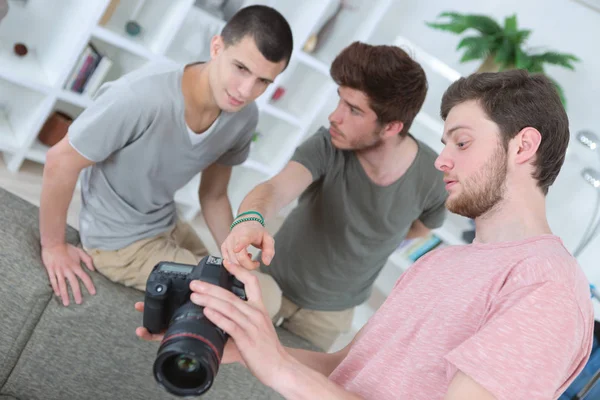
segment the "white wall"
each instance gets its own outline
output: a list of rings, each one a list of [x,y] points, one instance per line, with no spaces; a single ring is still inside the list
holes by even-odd
[[[485,2],[478,0],[455,0],[450,3],[443,0],[397,0],[370,42],[377,44],[392,44],[397,35],[401,35],[429,53],[437,57],[462,74],[467,75],[475,71],[479,65],[478,61],[462,64],[458,63],[462,53],[457,52],[456,47],[460,39],[465,36],[432,29],[425,25],[425,21],[434,21],[440,12],[449,11],[490,15],[503,23],[504,17],[516,13],[520,28],[527,28],[532,30],[528,45],[534,47],[572,53],[578,56],[582,61],[576,64],[576,72],[556,67],[549,67],[546,71],[562,85],[567,98],[572,138],[564,167],[548,197],[548,214],[552,229],[561,237],[570,251],[574,250],[588,222],[599,192],[579,178],[581,170],[588,166],[600,169],[600,158],[575,140],[575,134],[582,129],[590,129],[600,135],[600,47],[595,42],[600,36],[600,14],[573,0],[497,0]],[[579,260],[590,280],[600,288],[600,234],[580,256]],[[429,75],[432,95],[435,107],[439,106],[439,97],[448,84]],[[597,310],[600,316],[600,303],[596,302]],[[429,104],[428,110],[438,113]]]

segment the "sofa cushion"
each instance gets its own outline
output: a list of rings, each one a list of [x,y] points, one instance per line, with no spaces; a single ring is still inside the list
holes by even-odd
[[[155,342],[147,342],[135,337],[135,328],[141,325],[142,315],[133,308],[135,302],[143,299],[143,292],[114,284],[98,274],[92,274],[98,293],[94,296],[87,295],[81,305],[62,306],[58,298],[54,298],[49,304],[13,371],[2,390],[2,394],[9,394],[19,398],[53,400],[76,398],[81,399],[176,399],[157,386],[152,373],[152,367],[159,344]],[[260,383],[241,365],[221,365],[213,386],[202,399],[269,399],[281,397]],[[310,344],[280,329],[280,335],[285,345],[310,349]]]
[[[0,188],[0,270],[2,274],[0,281],[0,321],[0,338],[0,388],[5,381],[48,302],[54,296],[45,271],[41,266],[38,221],[38,208],[22,199]],[[75,229],[69,228],[67,234],[67,238],[70,243],[77,244],[79,239]]]
[[[142,314],[134,310],[134,302],[144,300],[142,292],[113,283],[98,273],[90,273],[98,294],[91,296],[84,290],[83,304],[64,307],[59,298],[53,295],[40,259],[37,220],[38,209],[0,189],[0,200],[4,206],[0,214],[0,245],[1,251],[0,268],[9,278],[0,279],[0,299],[4,316],[0,331],[4,335],[0,345],[3,357],[2,372],[8,376],[0,390],[0,394],[22,399],[62,400],[67,399],[176,399],[157,385],[152,374],[152,367],[159,344],[141,340],[135,336],[135,328],[141,325]],[[277,399],[281,397],[258,381],[241,365],[221,365],[214,385],[202,399]],[[283,345],[315,350],[309,343],[286,331],[277,329]],[[69,240],[72,244],[77,242],[77,232],[69,229]],[[5,368],[4,360],[11,360]]]

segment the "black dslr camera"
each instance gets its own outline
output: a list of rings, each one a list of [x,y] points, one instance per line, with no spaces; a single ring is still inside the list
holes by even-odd
[[[245,286],[223,267],[221,257],[206,256],[196,265],[167,262],[161,262],[156,265],[147,280],[143,318],[143,325],[151,334],[166,331],[157,353],[153,368],[155,380],[169,392],[178,396],[198,396],[210,389],[218,370],[228,335],[205,317],[203,313],[204,308],[191,302],[189,285],[192,280],[199,280],[225,288],[246,301]]]

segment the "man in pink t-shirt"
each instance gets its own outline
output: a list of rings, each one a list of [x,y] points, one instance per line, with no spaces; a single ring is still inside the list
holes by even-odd
[[[588,283],[576,261],[550,229],[546,218],[545,197],[561,168],[569,139],[568,119],[553,84],[543,76],[531,76],[522,70],[481,74],[460,79],[449,87],[442,100],[441,115],[445,122],[443,139],[446,146],[436,161],[436,167],[444,173],[448,195],[446,206],[450,211],[476,220],[476,237],[473,244],[443,248],[425,255],[400,277],[388,299],[348,346],[336,353],[326,354],[282,347],[261,301],[260,289],[254,275],[241,267],[226,265],[246,286],[247,303],[221,288],[196,281],[191,284],[193,302],[205,307],[205,316],[231,335],[222,362],[242,362],[264,383],[288,398],[309,399],[528,399],[556,399],[583,368],[591,351],[594,319]],[[142,328],[138,328],[138,336],[157,340]]]

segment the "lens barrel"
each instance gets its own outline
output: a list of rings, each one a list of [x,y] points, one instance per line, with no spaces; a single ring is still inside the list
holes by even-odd
[[[224,333],[205,317],[203,313],[203,308],[188,301],[175,312],[158,351],[153,368],[156,381],[172,394],[179,396],[198,396],[209,390],[218,371],[226,339]]]

